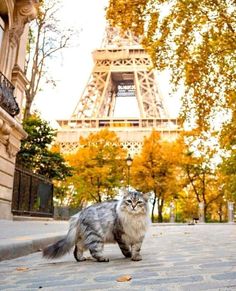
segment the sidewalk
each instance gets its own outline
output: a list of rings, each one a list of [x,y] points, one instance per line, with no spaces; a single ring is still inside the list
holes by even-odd
[[[15,258],[29,254],[40,250],[47,245],[60,238],[67,232],[68,226],[68,221],[16,221],[0,220],[0,261]]]
[[[109,263],[100,263],[93,260],[88,252],[85,252],[86,262],[76,262],[72,252],[56,260],[47,260],[42,258],[42,254],[38,252],[14,259],[0,262],[0,290],[14,291],[37,290],[41,289],[49,291],[92,291],[96,290],[105,291],[123,290],[138,291],[198,291],[202,290],[215,291],[236,291],[236,224],[225,224],[165,225],[155,224],[150,227],[141,250],[143,261],[134,262],[129,259],[124,258],[116,244],[109,244],[104,247],[104,254],[110,259]],[[39,235],[43,235],[43,228],[46,234],[53,233],[58,229],[62,234],[66,226],[66,222],[54,222],[46,224],[35,222],[25,223],[19,222],[16,231],[16,238],[19,233],[20,224],[32,232],[32,238],[37,232],[37,228],[41,230]]]

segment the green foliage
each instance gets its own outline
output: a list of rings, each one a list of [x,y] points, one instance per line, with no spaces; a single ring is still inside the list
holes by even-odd
[[[31,116],[23,122],[23,126],[24,130],[28,133],[28,138],[22,141],[21,148],[17,156],[17,163],[21,164],[22,166],[31,170],[36,173],[40,174],[50,179],[65,179],[66,177],[71,175],[72,168],[66,165],[65,161],[61,154],[48,149],[54,140],[55,132],[49,125],[46,121],[42,120],[37,114]]]
[[[78,192],[72,184],[73,176],[63,181],[55,181],[54,186],[54,204],[58,206],[69,206],[69,207],[74,209],[78,209],[82,208],[84,202]]]

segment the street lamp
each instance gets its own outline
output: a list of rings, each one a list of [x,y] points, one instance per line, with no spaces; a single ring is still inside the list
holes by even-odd
[[[133,160],[130,155],[129,153],[128,156],[126,159],[126,163],[128,167],[128,188],[129,190],[130,176],[130,168],[132,164]]]
[[[179,198],[177,193],[176,195],[175,193],[174,197],[175,205],[175,221],[178,222],[178,210],[177,206],[178,198]]]

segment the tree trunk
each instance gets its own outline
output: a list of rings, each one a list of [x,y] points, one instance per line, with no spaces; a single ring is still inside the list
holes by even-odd
[[[161,223],[163,222],[163,213],[162,215],[163,209],[163,200],[160,198],[158,198],[158,222]]]
[[[33,102],[30,102],[26,100],[26,107],[25,105],[23,120],[25,120],[29,118],[31,114],[30,115],[30,111],[32,103]]]
[[[28,89],[25,90],[26,102],[24,112],[23,120],[25,120],[29,118],[31,114],[30,112],[32,104],[34,98],[35,97],[31,95],[33,94],[32,89],[31,91],[29,87]]]
[[[151,219],[154,224],[154,212],[157,198],[155,193],[154,192],[154,197],[152,205]]]
[[[219,216],[219,222],[222,223],[223,219],[222,218],[223,208],[222,210],[223,206],[222,208],[222,203],[220,203],[219,208],[218,214]]]
[[[208,206],[204,203],[204,221],[207,222],[207,210]]]

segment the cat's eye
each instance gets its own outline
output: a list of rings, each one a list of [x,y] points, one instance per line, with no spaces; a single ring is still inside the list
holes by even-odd
[[[143,204],[143,201],[138,201],[137,204]]]
[[[133,202],[129,199],[127,200],[126,201],[126,202],[131,203]]]

